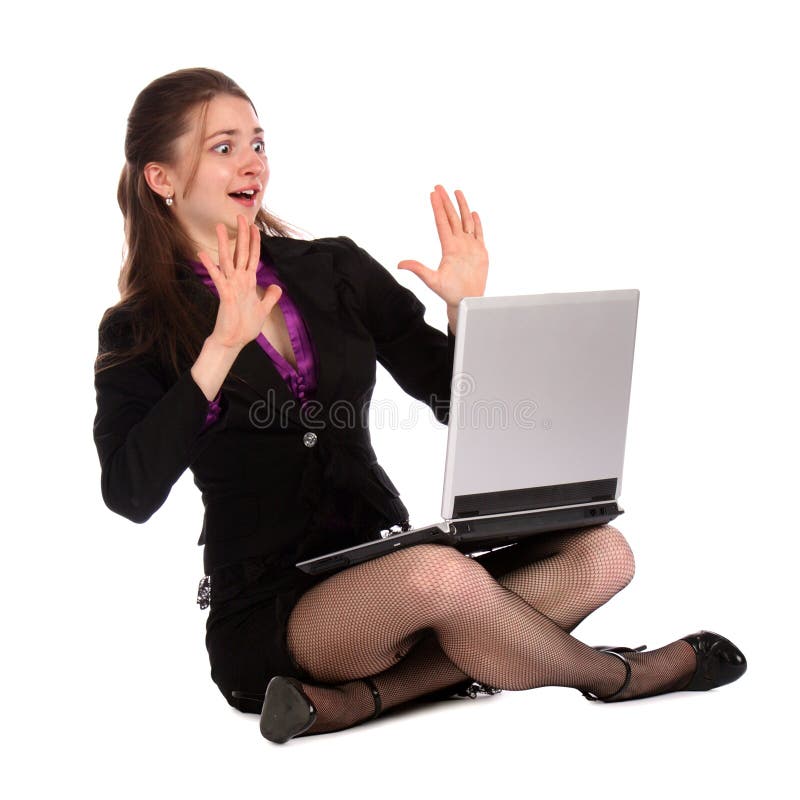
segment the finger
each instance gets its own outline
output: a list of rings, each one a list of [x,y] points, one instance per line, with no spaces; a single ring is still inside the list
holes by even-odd
[[[268,315],[280,298],[282,294],[282,289],[276,284],[270,284],[265,287],[265,292],[260,302]]]
[[[250,224],[250,256],[246,268],[254,273],[257,271],[257,267],[260,255],[260,233],[259,228],[254,224]]]
[[[434,270],[430,269],[419,262],[411,260],[405,260],[398,263],[398,268],[407,270],[415,274],[431,289],[435,291],[434,287],[438,280],[438,273]]]
[[[199,251],[197,254],[198,258],[205,268],[215,284],[221,279],[222,275],[221,271],[218,266],[214,264],[207,252],[203,251]]]
[[[438,234],[443,247],[448,240],[452,237],[452,230],[442,202],[438,192],[435,191],[430,193],[430,198],[433,209],[434,216]]]
[[[247,221],[243,215],[237,215],[237,231],[234,258],[234,263],[235,269],[246,269],[249,258],[249,251],[250,233],[248,229]]]
[[[484,243],[483,231],[481,222],[477,212],[473,210],[472,214],[474,223],[474,228],[476,237],[479,242]]]
[[[221,270],[226,277],[230,276],[233,268],[231,260],[228,235],[226,226],[220,223],[216,227],[218,241],[219,263]]]
[[[213,263],[213,261],[207,252],[202,251],[197,253],[199,259],[205,268],[217,291],[218,296],[221,296],[225,290],[225,279],[223,274],[219,267]]]
[[[450,225],[452,233],[463,230],[461,222],[446,190],[440,185],[436,185],[435,189],[438,193],[444,207],[445,212]]]
[[[455,194],[458,204],[461,216],[462,228],[465,232],[472,234],[474,228],[472,216],[465,197],[461,190],[455,190]]]

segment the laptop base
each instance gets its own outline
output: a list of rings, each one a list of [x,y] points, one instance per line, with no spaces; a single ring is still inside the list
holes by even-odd
[[[601,503],[546,510],[453,520],[410,530],[297,563],[297,567],[306,573],[314,575],[341,569],[385,555],[398,549],[425,543],[450,545],[467,554],[515,543],[529,536],[566,529],[596,526],[608,523],[625,511],[615,500]]]

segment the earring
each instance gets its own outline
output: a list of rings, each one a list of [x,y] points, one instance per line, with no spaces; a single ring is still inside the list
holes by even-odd
[[[173,196],[169,196],[165,198],[165,202],[168,207],[173,205]]]

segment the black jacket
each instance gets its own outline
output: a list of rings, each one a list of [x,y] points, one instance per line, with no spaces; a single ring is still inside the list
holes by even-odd
[[[440,422],[447,423],[455,336],[434,329],[424,321],[424,305],[369,254],[345,236],[308,241],[262,236],[262,254],[270,258],[308,327],[317,356],[318,386],[311,412],[301,409],[270,359],[254,339],[243,348],[222,386],[220,419],[201,434],[209,404],[187,367],[177,380],[151,358],[139,358],[101,372],[95,378],[97,409],[93,432],[101,466],[101,491],[107,507],[133,521],[143,523],[163,504],[176,481],[189,466],[202,493],[205,513],[199,544],[204,544],[205,571],[252,556],[272,556],[287,569],[303,558],[373,537],[379,528],[405,521],[409,515],[389,477],[378,463],[370,442],[368,413],[378,359],[407,393],[429,405]],[[330,500],[331,492],[352,497],[376,513],[369,530],[355,530],[337,541],[311,534],[316,512]],[[125,340],[124,313],[99,326],[99,351]],[[189,297],[205,291],[218,307],[218,300],[188,268],[177,270]]]

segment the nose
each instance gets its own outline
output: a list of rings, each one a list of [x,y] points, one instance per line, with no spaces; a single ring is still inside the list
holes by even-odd
[[[258,175],[262,173],[266,170],[266,156],[263,156],[248,148],[240,166],[240,171],[245,174],[250,175]]]

